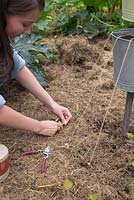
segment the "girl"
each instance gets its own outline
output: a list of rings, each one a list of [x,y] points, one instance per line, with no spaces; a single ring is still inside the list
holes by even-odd
[[[41,86],[34,76],[25,65],[25,61],[22,58],[17,52],[10,44],[10,39],[19,35],[23,33],[30,35],[33,22],[35,22],[40,14],[40,13],[44,8],[44,0],[0,0],[0,86],[1,86],[11,79],[15,79],[18,81],[27,89],[46,106],[49,110],[55,114],[60,118],[61,122],[52,121],[48,120],[44,121],[39,121],[28,117],[18,112],[7,106],[4,97],[0,94],[0,125],[31,131],[39,134],[51,136],[53,135],[65,125],[68,123],[72,116],[68,109],[56,103],[52,98]]]

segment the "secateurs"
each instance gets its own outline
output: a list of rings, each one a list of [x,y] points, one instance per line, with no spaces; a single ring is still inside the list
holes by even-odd
[[[39,153],[42,157],[43,156],[42,162],[41,165],[41,173],[44,173],[45,171],[46,165],[46,161],[50,153],[50,147],[49,146],[44,149],[42,150],[33,150],[22,153],[21,156],[24,156],[37,154]]]

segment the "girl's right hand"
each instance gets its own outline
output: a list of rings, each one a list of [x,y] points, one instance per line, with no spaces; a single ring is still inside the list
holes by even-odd
[[[39,134],[47,136],[52,136],[62,129],[63,129],[63,124],[60,122],[50,121],[52,120],[47,120],[45,121],[40,121],[40,129],[36,132]]]

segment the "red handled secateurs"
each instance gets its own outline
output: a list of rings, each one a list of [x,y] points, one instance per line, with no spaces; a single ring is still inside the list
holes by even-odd
[[[24,156],[37,154],[39,153],[42,157],[43,156],[42,162],[41,165],[41,173],[44,173],[45,172],[46,164],[46,160],[48,157],[50,153],[50,147],[49,146],[44,149],[42,150],[33,150],[22,153],[21,156]]]

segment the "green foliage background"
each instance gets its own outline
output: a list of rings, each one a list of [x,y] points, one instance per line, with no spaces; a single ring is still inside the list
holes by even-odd
[[[127,22],[126,21],[122,19],[121,6],[121,0],[47,0],[46,3],[46,7],[43,12],[39,20],[35,25],[38,30],[38,34],[44,35],[61,33],[67,35],[74,35],[83,33],[87,33],[87,36],[91,39],[101,34],[105,34],[109,33],[114,30],[117,29],[129,27],[133,27],[133,23]]]
[[[53,36],[56,34],[71,35],[75,35],[85,33],[90,40],[100,35],[105,35],[110,34],[113,30],[131,27],[134,27],[134,23],[128,22],[122,19],[121,0],[46,0],[45,4],[46,4],[45,8],[38,20],[33,27],[33,35],[28,39],[24,36],[19,37],[16,41],[17,48],[26,60],[29,68],[32,70],[42,85],[44,86],[45,82],[43,72],[39,60],[38,54],[48,58],[52,58],[53,56],[49,49],[45,46],[39,45],[39,39],[49,36]]]

